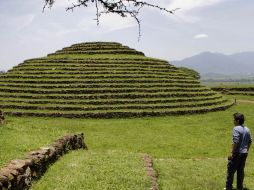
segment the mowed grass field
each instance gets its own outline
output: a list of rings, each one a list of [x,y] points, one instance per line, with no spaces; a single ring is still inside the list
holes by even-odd
[[[154,166],[158,174],[158,180],[160,189],[169,190],[188,190],[193,189],[212,190],[223,189],[225,185],[225,181],[227,160],[227,156],[230,151],[231,141],[231,134],[233,125],[232,114],[238,111],[244,113],[246,117],[246,125],[254,132],[254,104],[249,102],[240,102],[234,106],[227,110],[222,112],[215,112],[206,114],[178,116],[123,119],[80,119],[17,117],[7,117],[7,124],[0,127],[0,167],[7,163],[12,159],[21,158],[27,152],[34,149],[51,144],[53,141],[67,133],[84,133],[89,150],[87,151],[74,151],[63,157],[52,166],[49,169],[42,178],[33,185],[33,189],[147,189],[151,186],[145,172],[143,157],[144,154],[150,154],[154,159]],[[245,183],[248,189],[254,189],[254,147],[252,147],[247,161]],[[241,97],[229,96],[232,98],[241,99]]]

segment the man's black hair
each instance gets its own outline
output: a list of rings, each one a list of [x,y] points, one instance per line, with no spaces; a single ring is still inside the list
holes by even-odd
[[[244,115],[240,113],[235,113],[234,115],[233,113],[234,120],[239,122],[239,125],[243,125],[245,120]]]

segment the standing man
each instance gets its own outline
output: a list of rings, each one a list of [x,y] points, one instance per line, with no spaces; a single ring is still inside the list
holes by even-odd
[[[244,115],[240,113],[236,113],[233,115],[234,121],[234,123],[235,127],[233,128],[232,147],[231,156],[230,154],[228,158],[227,175],[226,186],[225,190],[232,190],[233,188],[233,182],[234,174],[237,170],[237,189],[239,190],[243,190],[244,170],[245,164],[247,156],[248,156],[248,152],[252,142],[250,131],[245,125],[244,127]]]

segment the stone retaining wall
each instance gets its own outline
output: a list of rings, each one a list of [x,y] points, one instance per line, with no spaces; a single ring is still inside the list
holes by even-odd
[[[67,135],[61,138],[54,142],[51,146],[42,148],[38,150],[29,152],[24,159],[13,160],[7,165],[0,170],[0,190],[6,189],[17,190],[22,190],[27,189],[31,186],[31,182],[33,179],[37,179],[42,176],[42,175],[47,169],[49,165],[53,163],[61,156],[66,153],[70,150],[81,149],[88,149],[84,141],[84,137],[83,133],[76,135]]]

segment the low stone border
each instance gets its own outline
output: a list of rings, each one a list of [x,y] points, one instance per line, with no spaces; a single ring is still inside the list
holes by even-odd
[[[144,157],[145,167],[147,174],[149,177],[151,181],[152,186],[151,186],[150,190],[159,190],[159,187],[157,181],[157,176],[156,172],[153,167],[153,162],[152,157],[148,156],[150,155],[145,155]]]
[[[42,174],[46,171],[50,164],[54,163],[59,157],[66,153],[70,150],[81,149],[88,149],[84,141],[84,137],[83,133],[76,135],[67,135],[61,138],[54,142],[51,146],[42,148],[38,150],[29,152],[24,159],[13,160],[7,165],[0,170],[0,190],[4,189],[19,190],[29,189],[31,185],[32,180],[37,179],[42,176]]]

